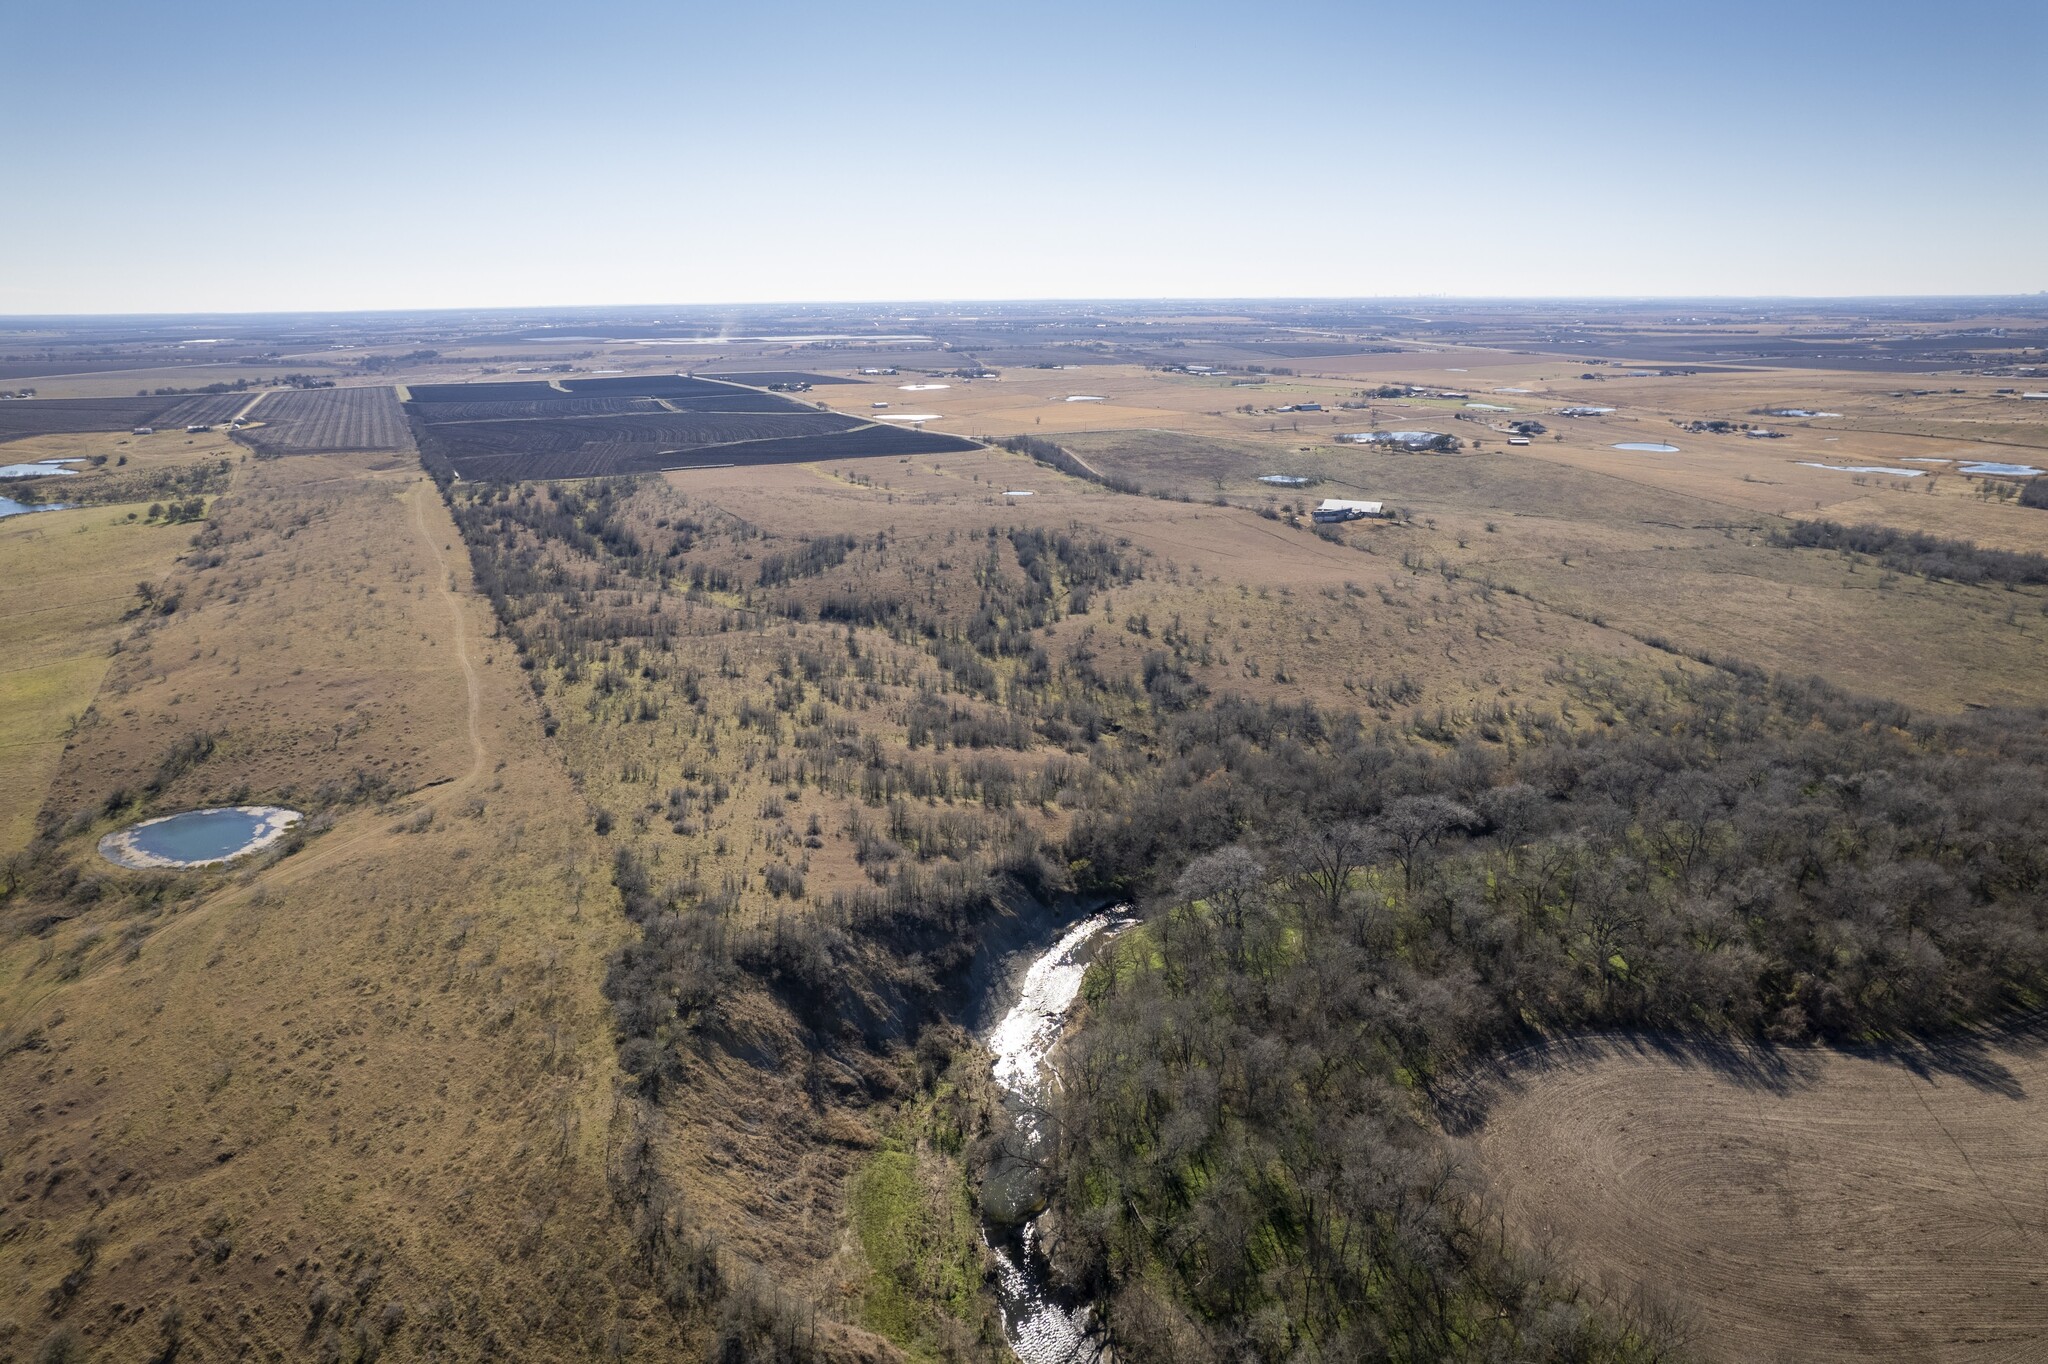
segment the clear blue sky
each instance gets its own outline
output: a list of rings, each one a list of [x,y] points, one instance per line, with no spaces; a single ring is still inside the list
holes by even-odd
[[[2048,4],[2042,0],[1474,3],[816,3],[277,3],[0,0],[0,313],[1037,297],[1997,293],[2048,290]]]

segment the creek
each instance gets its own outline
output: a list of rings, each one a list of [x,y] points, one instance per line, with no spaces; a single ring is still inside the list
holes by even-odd
[[[1039,1167],[1048,1145],[1049,1061],[1062,1038],[1088,966],[1108,943],[1134,922],[1123,905],[1090,915],[1065,929],[1055,943],[1023,961],[1012,982],[1017,997],[982,1039],[995,1056],[994,1077],[1013,1124],[1015,1141],[993,1165],[983,1181],[984,1235],[999,1261],[997,1296],[1008,1342],[1022,1364],[1086,1364],[1102,1355],[1102,1341],[1091,1332],[1092,1312],[1087,1304],[1070,1301],[1056,1288],[1040,1242],[1038,1222],[1045,1198]]]

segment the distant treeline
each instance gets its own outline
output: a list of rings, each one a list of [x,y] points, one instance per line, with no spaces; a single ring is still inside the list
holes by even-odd
[[[138,396],[168,396],[218,394],[243,392],[258,388],[281,387],[304,389],[332,388],[336,386],[334,380],[301,373],[293,373],[266,379],[238,378],[232,381],[222,381],[195,387],[160,387],[149,390],[138,390]]]
[[[1894,571],[1967,583],[1991,582],[2018,585],[2048,584],[2048,554],[1983,548],[1971,542],[1871,524],[1851,526],[1823,520],[1794,522],[1788,530],[1773,532],[1772,543],[1782,547],[1827,549],[1867,554]]]
[[[1133,480],[1100,474],[1057,443],[1031,435],[1015,435],[996,442],[1004,449],[1024,454],[1043,464],[1075,477],[1128,494],[1142,494],[1142,488]]]

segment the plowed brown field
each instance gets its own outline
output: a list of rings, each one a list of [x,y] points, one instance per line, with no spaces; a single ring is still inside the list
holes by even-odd
[[[1907,1058],[1835,1051],[1737,1052],[1709,1059],[1603,1042],[1524,1058],[1505,1072],[1475,1144],[1512,1231],[1613,1295],[1673,1301],[1691,1321],[1700,1357],[1737,1364],[1843,1361],[2037,1361],[2048,1354],[2048,1128],[2040,1096],[2048,1090],[2048,1057],[2038,1045],[2009,1044]]]

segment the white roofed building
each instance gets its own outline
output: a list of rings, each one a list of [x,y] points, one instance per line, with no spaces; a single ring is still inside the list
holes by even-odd
[[[1383,502],[1336,499],[1325,499],[1312,511],[1312,519],[1319,523],[1331,523],[1370,518],[1380,518],[1386,516]]]

